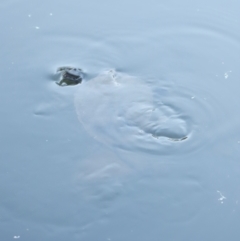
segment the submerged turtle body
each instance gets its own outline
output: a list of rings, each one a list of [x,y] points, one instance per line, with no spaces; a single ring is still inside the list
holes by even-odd
[[[178,109],[173,106],[163,102],[160,96],[160,89],[157,89],[158,82],[149,82],[145,81],[140,78],[117,72],[111,70],[97,76],[89,81],[84,82],[80,88],[78,88],[75,97],[75,105],[79,120],[87,131],[97,140],[106,144],[126,150],[149,152],[158,154],[163,153],[168,149],[168,151],[177,149],[179,146],[172,143],[180,143],[187,139],[190,132],[190,125],[186,118],[180,114]]]
[[[61,86],[76,85],[82,82],[82,78],[83,74],[82,70],[80,68],[66,67],[61,67],[57,69],[57,73],[59,73],[61,74],[60,81],[55,83]]]

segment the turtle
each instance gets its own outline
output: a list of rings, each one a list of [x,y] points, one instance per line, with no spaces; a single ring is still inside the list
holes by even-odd
[[[82,69],[73,67],[60,67],[57,69],[57,73],[60,73],[61,76],[59,81],[57,82],[56,82],[59,86],[63,86],[76,85],[82,83],[83,73]]]

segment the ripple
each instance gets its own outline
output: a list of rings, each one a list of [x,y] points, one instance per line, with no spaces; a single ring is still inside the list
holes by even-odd
[[[155,80],[149,80],[145,81],[140,78],[117,72],[111,70],[103,73],[95,78],[83,83],[79,88],[75,97],[75,104],[78,117],[88,133],[98,140],[113,147],[131,151],[141,151],[154,154],[170,154],[182,152],[189,152],[199,149],[203,144],[207,134],[209,112],[206,97],[202,97],[189,88],[178,86],[174,82],[170,82]]]

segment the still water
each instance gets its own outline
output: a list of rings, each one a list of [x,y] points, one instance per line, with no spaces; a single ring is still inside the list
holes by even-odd
[[[1,100],[0,191],[0,240],[71,241],[114,241],[131,240],[146,241],[239,240],[240,200],[240,126],[239,122],[240,112],[240,35],[239,28],[240,18],[238,1],[154,1],[81,1],[55,2],[3,0],[0,4],[1,18],[0,24],[1,28]],[[80,85],[61,87],[54,82],[58,80],[56,69],[62,66],[71,66],[83,69],[84,78]]]

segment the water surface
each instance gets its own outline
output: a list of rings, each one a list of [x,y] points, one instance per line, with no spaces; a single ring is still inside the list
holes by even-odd
[[[120,240],[238,240],[239,236],[239,158],[240,154],[239,99],[240,60],[239,5],[238,1],[206,2],[174,1],[112,2],[106,0],[82,2],[74,1],[57,3],[50,0],[47,5],[39,1],[28,2],[12,0],[0,2],[1,16],[1,113],[0,192],[0,240]],[[85,70],[86,77],[81,85],[61,88],[55,84],[55,72],[59,66],[75,66]],[[110,70],[115,70],[120,78],[116,83],[107,86],[98,78]],[[168,139],[180,139],[184,136],[188,138],[181,141],[172,141]]]

